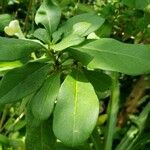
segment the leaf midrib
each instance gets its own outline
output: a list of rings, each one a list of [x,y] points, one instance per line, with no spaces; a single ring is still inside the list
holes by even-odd
[[[74,145],[75,137],[76,123],[76,119],[77,109],[78,95],[78,90],[77,92],[78,88],[77,89],[78,85],[77,87],[78,83],[78,80],[77,82],[78,78],[78,74],[76,74],[75,87],[75,92],[74,96],[75,94],[74,101],[74,111],[73,115],[74,113],[73,124],[73,132],[72,130],[73,134],[73,141],[72,145]]]
[[[80,49],[92,51],[90,50],[93,49],[91,50],[94,51],[92,50],[96,51],[98,54],[98,52],[111,54],[116,55],[121,55],[126,57],[130,57],[132,59],[133,58],[137,60],[140,60],[138,61],[142,63],[140,64],[142,64],[146,67],[150,66],[145,64],[149,64],[149,61],[147,61],[144,59],[138,58],[140,57],[135,57],[135,56],[122,53],[118,53],[113,51],[113,52],[101,50],[101,49],[92,48],[91,49],[90,48],[86,47],[80,47],[82,48],[77,49],[79,48],[72,48],[80,51]],[[81,51],[83,52],[89,54],[85,51]],[[93,56],[92,53],[91,55]],[[143,63],[144,62],[146,63]]]

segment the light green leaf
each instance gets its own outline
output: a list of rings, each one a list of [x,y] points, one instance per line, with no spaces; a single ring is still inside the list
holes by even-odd
[[[65,37],[71,33],[72,33],[73,29],[73,26],[78,23],[82,22],[86,22],[87,24],[91,24],[91,25],[85,33],[84,31],[84,36],[86,36],[95,31],[99,28],[100,28],[103,23],[104,23],[104,19],[102,17],[95,15],[97,14],[91,13],[83,13],[85,14],[81,14],[73,17],[67,20],[67,21],[62,27],[57,30],[59,31],[54,32],[53,35],[53,39],[54,43],[58,41],[61,37],[63,33]]]
[[[60,85],[60,77],[59,73],[54,73],[52,74],[47,78],[45,82],[41,88],[35,95],[33,98],[31,103],[32,107],[32,112],[35,118],[40,120],[44,120],[48,119],[52,112],[54,107],[54,104],[58,94]]]
[[[25,40],[10,38],[0,37],[0,61],[12,61],[24,58],[28,56],[30,56],[31,53],[40,49],[43,48],[39,43],[27,40]]]
[[[39,28],[36,30],[35,31],[33,35],[35,37],[43,42],[48,44],[50,41],[49,40],[49,36],[45,29]]]
[[[91,26],[91,24],[86,22],[80,22],[73,25],[73,33],[78,35],[82,37],[86,36],[87,33]]]
[[[96,68],[107,70],[120,72],[131,75],[137,75],[141,74],[148,73],[150,72],[150,60],[149,62],[150,54],[150,47],[149,45],[137,44],[126,44],[113,39],[107,38],[103,38],[105,39],[100,39],[81,46],[75,47],[73,49],[78,51],[81,52],[85,53],[94,57],[92,61],[88,64],[88,67],[93,69]],[[76,56],[78,60],[78,56],[76,54]],[[73,54],[73,50],[72,51]]]
[[[98,99],[92,86],[86,79],[84,75],[78,71],[73,71],[72,74],[67,76],[60,89],[60,91],[58,97],[58,101],[55,108],[54,113],[53,127],[54,133],[58,139],[62,141],[65,144],[71,146],[76,146],[81,144],[86,140],[87,140],[90,135],[92,132],[96,124],[99,111],[99,104]]]
[[[50,64],[42,63],[31,63],[22,67],[11,70],[7,72],[0,83],[0,104],[4,104],[14,102],[32,93],[38,89],[42,84],[43,83],[46,76],[49,71],[50,69],[51,71],[51,66]]]
[[[20,67],[24,64],[19,61],[14,61],[12,62],[0,62],[0,71],[5,71],[15,68]]]
[[[12,18],[11,17],[9,14],[1,14],[0,17],[0,31],[3,31],[6,25],[7,26],[8,25]]]
[[[52,0],[44,0],[42,4],[38,10],[36,14],[35,19],[36,24],[40,24],[44,25],[44,26],[48,32],[50,36],[55,30],[56,30],[59,23],[60,22],[61,12],[60,8],[53,3]]]
[[[62,40],[62,41],[57,44],[56,44],[50,47],[53,49],[57,51],[60,51],[65,49],[71,46],[74,46],[79,44],[83,42],[85,38],[78,36],[80,35],[74,34],[72,34],[68,36],[63,39]]]
[[[26,150],[55,150],[54,146],[56,141],[56,140],[53,133],[52,128],[52,123],[51,119],[41,122],[37,121],[34,117],[31,111],[31,107],[29,105],[27,111],[27,115],[26,135],[26,142],[25,140],[26,146]]]

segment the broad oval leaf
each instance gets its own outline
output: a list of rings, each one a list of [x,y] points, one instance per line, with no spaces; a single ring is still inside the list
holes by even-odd
[[[73,32],[73,26],[78,23],[82,22],[86,22],[86,23],[91,25],[84,33],[83,35],[86,36],[95,31],[99,28],[100,28],[103,23],[104,23],[104,19],[102,17],[95,15],[97,14],[91,13],[83,13],[85,14],[81,14],[73,17],[67,20],[65,24],[61,27],[58,29],[59,30],[53,33],[53,37],[54,43],[58,41],[61,37],[63,33],[65,37],[71,33]]]
[[[42,63],[31,63],[19,68],[18,68],[8,71],[1,81],[0,84],[0,104],[4,104],[14,102],[32,93],[38,89],[42,84],[47,74],[51,68],[51,66],[50,64]]]
[[[42,4],[38,10],[36,14],[35,19],[36,24],[40,24],[39,23],[43,25],[44,25],[44,26],[48,32],[50,36],[55,30],[56,30],[59,23],[60,22],[61,12],[60,8],[53,3],[52,0],[44,0]]]
[[[58,73],[54,73],[50,75],[45,81],[43,85],[39,91],[37,92],[33,98],[31,104],[32,102],[32,112],[35,118],[39,120],[44,120],[48,119],[52,112],[54,107],[54,104],[58,94],[60,85],[60,74]]]
[[[27,40],[18,39],[10,38],[0,37],[0,61],[12,61],[21,59],[27,57],[33,52],[42,48],[43,48],[42,45],[36,42]]]
[[[84,75],[78,71],[73,71],[72,74],[67,76],[60,89],[59,96],[58,94],[58,99],[54,113],[53,127],[54,133],[58,139],[59,139],[65,144],[71,146],[76,146],[82,144],[90,135],[94,128],[96,124],[99,111],[99,104],[98,99],[92,86],[86,79]]]
[[[93,60],[88,64],[88,67],[93,69],[96,68],[102,69],[105,70],[115,71],[131,75],[137,75],[141,74],[148,73],[150,72],[150,60],[149,62],[150,56],[150,47],[149,45],[137,44],[129,44],[123,43],[113,39],[108,38],[104,38],[102,39],[96,40],[87,44],[73,48],[75,52],[75,50],[78,50],[80,52],[86,53],[87,54],[93,56]],[[72,51],[71,53],[73,53],[73,50]],[[78,58],[77,54],[76,57]]]

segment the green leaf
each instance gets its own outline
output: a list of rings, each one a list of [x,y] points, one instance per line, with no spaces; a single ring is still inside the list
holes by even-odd
[[[44,25],[44,26],[48,32],[50,36],[55,30],[56,30],[59,23],[60,22],[61,12],[60,8],[53,3],[52,0],[44,0],[42,4],[38,10],[36,14],[35,19],[36,24],[40,24]]]
[[[84,38],[79,36],[79,35],[75,34],[72,34],[68,36],[63,39],[62,40],[62,41],[57,44],[56,44],[50,47],[57,51],[60,51],[65,49],[71,46],[74,46],[79,44],[83,42],[84,40]]]
[[[35,118],[40,120],[44,120],[48,119],[52,112],[54,107],[54,104],[58,94],[60,85],[60,77],[59,73],[54,73],[52,74],[47,78],[45,82],[41,88],[35,95],[33,98],[31,104],[32,102],[32,112]]]
[[[150,72],[150,60],[149,62],[150,54],[150,47],[149,45],[137,44],[126,44],[113,39],[107,38],[103,38],[105,39],[100,39],[84,45],[76,47],[73,47],[74,51],[77,50],[80,52],[81,52],[85,53],[94,57],[92,61],[88,64],[88,67],[93,69],[97,68],[105,70],[115,71],[120,72],[131,75],[137,75],[141,74],[148,73]],[[78,56],[76,54],[77,58],[78,60]]]
[[[56,140],[53,133],[52,128],[52,123],[51,119],[42,122],[38,122],[34,117],[31,111],[31,107],[29,106],[28,105],[27,113],[27,117],[26,136],[26,150],[55,150],[54,146],[56,141]]]
[[[99,70],[93,70],[95,71],[89,70],[84,70],[84,72],[87,78],[91,83],[96,91],[99,92],[103,92],[110,89],[110,87],[112,83],[111,77],[104,73]]]
[[[0,31],[3,31],[6,25],[7,26],[11,20],[11,16],[8,14],[1,14],[0,17]]]
[[[51,65],[49,64],[43,63],[31,63],[22,67],[11,70],[7,72],[0,83],[0,104],[4,104],[14,102],[32,93],[38,89],[42,84],[47,74],[51,68]]]
[[[35,37],[45,43],[49,44],[50,40],[49,42],[49,36],[45,29],[39,28],[36,30],[35,31],[33,35]]]
[[[91,26],[91,24],[86,22],[80,22],[73,25],[73,33],[81,36],[81,37],[86,36],[87,33]]]
[[[84,141],[88,139],[88,138],[92,132],[96,124],[99,111],[99,104],[98,99],[92,86],[87,80],[83,74],[78,71],[73,71],[72,74],[67,76],[60,89],[59,96],[58,94],[58,99],[54,113],[53,127],[54,133],[58,139],[62,141],[65,145],[72,146],[76,146],[82,144]]]
[[[19,61],[14,61],[12,62],[0,62],[0,71],[5,71],[15,68],[20,67],[24,64]]]
[[[67,21],[62,27],[58,29],[59,30],[53,33],[53,37],[54,43],[58,41],[61,37],[63,33],[65,37],[66,36],[70,34],[70,32],[71,34],[73,30],[73,26],[78,23],[83,22],[87,22],[85,23],[92,25],[87,29],[89,30],[85,31],[84,36],[86,36],[90,34],[90,33],[95,31],[99,28],[100,28],[103,23],[104,23],[104,19],[102,17],[95,15],[97,14],[91,13],[83,13],[85,14],[81,14],[73,17],[67,20]]]
[[[12,61],[24,58],[28,56],[33,52],[42,48],[44,48],[38,43],[33,41],[25,40],[10,38],[0,37],[0,61]]]

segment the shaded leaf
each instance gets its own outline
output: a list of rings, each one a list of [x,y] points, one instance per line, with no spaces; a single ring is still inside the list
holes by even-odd
[[[25,40],[10,38],[0,37],[0,61],[12,61],[24,58],[30,55],[31,53],[40,49],[43,48],[39,43],[33,41]]]
[[[54,147],[56,140],[53,134],[52,127],[52,123],[51,119],[47,120],[43,122],[40,122],[35,119],[31,111],[31,107],[29,105],[28,108],[27,113],[27,117],[26,136],[26,150],[55,150]]]
[[[38,89],[42,84],[47,74],[50,70],[51,69],[51,65],[50,64],[42,63],[31,63],[22,67],[11,70],[7,72],[0,83],[0,104],[4,104],[14,102],[32,93]]]
[[[105,92],[103,91],[109,90],[110,87],[112,82],[111,79],[111,77],[104,73],[99,70],[93,70],[95,71],[89,70],[84,70],[84,72],[88,80],[90,81],[94,88],[97,92]]]

